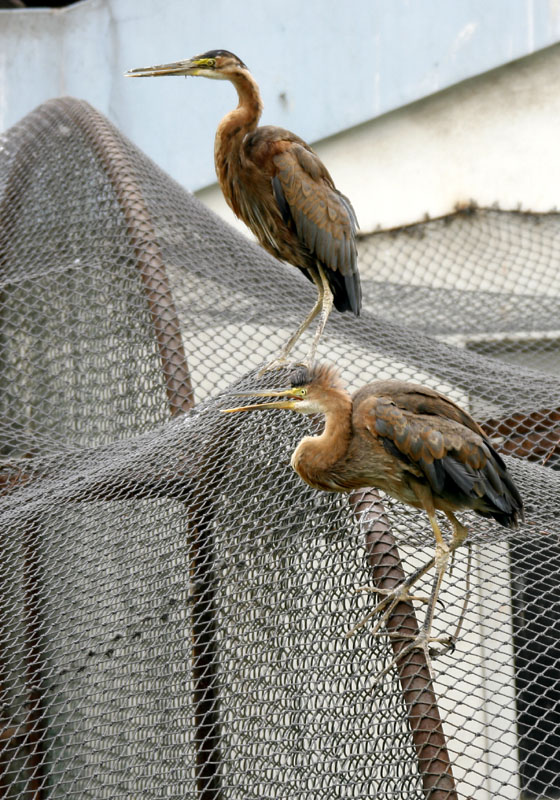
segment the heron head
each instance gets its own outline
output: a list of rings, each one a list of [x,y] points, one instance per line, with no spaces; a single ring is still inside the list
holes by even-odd
[[[235,394],[240,397],[270,397],[283,398],[271,402],[259,403],[222,410],[225,413],[266,409],[285,409],[308,415],[315,414],[324,414],[327,409],[327,403],[332,392],[337,393],[344,390],[341,385],[337,370],[329,365],[322,364],[312,367],[301,366],[297,368],[292,375],[290,387],[242,393]]]
[[[234,54],[226,50],[212,50],[190,59],[143,68],[131,69],[125,73],[125,77],[154,77],[166,75],[193,76],[200,76],[215,79],[228,79],[232,74],[237,73],[241,70],[248,71],[246,65]]]

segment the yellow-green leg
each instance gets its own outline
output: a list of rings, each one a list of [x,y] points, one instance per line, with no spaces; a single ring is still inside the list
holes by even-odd
[[[307,363],[312,364],[314,360],[318,344],[321,338],[329,316],[332,310],[333,304],[333,296],[326,274],[319,264],[318,268],[321,284],[321,288],[319,288],[321,302],[320,317],[316,332],[307,358]]]
[[[432,637],[431,632],[435,609],[443,579],[451,553],[465,541],[468,533],[467,528],[460,524],[451,512],[445,512],[453,527],[453,536],[450,546],[446,543],[439,527],[432,503],[426,510],[436,539],[436,550],[434,558],[431,563],[436,564],[436,574],[428,604],[426,615],[419,634],[401,651],[395,660],[377,676],[377,680],[387,674],[394,665],[413,650],[421,649],[424,651],[427,663],[430,664],[433,657],[454,648],[456,639],[461,628],[466,610],[466,602],[464,603],[456,630],[454,634],[440,637]],[[443,644],[443,648],[435,653],[429,646],[433,643]],[[470,557],[468,570],[470,574]]]
[[[319,277],[313,275],[313,279],[318,291],[318,297],[311,311],[285,344],[278,358],[274,360],[263,368],[259,374],[285,366],[289,355],[296,342],[310,325],[319,313],[321,313],[321,318],[318,329],[319,335],[315,334],[312,346],[306,363],[311,365],[318,341],[326,323],[333,302],[332,293],[325,275],[321,267],[319,265]],[[325,298],[325,285],[328,292],[329,297]],[[325,313],[325,305],[329,310]]]

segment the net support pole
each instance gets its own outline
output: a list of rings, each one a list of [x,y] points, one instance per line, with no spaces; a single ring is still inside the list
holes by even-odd
[[[160,357],[170,413],[172,417],[190,410],[194,405],[194,393],[181,334],[180,322],[175,306],[165,264],[160,250],[151,216],[127,152],[102,115],[88,106],[84,114],[84,104],[69,99],[61,102],[68,104],[75,120],[80,122],[92,138],[97,152],[109,177],[126,220],[128,233],[136,256],[138,269],[149,310]],[[194,509],[194,522],[189,524],[192,627],[192,672],[196,759],[196,780],[199,800],[221,800],[221,758],[220,743],[221,731],[218,707],[219,693],[218,686],[214,558],[210,506],[200,505]],[[188,516],[193,516],[192,506]]]
[[[23,543],[24,576],[23,593],[24,597],[25,661],[25,671],[27,718],[22,726],[9,726],[3,730],[0,747],[20,747],[26,762],[25,778],[28,796],[32,800],[43,800],[46,795],[46,756],[45,738],[46,721],[44,707],[43,659],[40,646],[41,624],[39,613],[39,595],[38,562],[36,551],[37,521],[32,517],[26,524]],[[0,220],[8,219],[8,209],[18,206],[18,199],[16,178],[29,184],[33,161],[24,163],[16,156],[14,166],[7,180],[0,208]],[[9,470],[9,478],[0,480],[0,494],[5,494],[22,482],[21,477]],[[0,228],[0,266],[6,261],[9,241]],[[36,150],[36,158],[41,150]]]
[[[190,410],[194,405],[194,392],[182,340],[180,324],[165,266],[150,213],[130,160],[121,140],[100,114],[85,104],[69,99],[58,101],[66,105],[70,114],[88,133],[109,177],[126,220],[128,233],[136,256],[138,269],[149,310],[160,357],[170,413],[172,417]],[[211,509],[204,504],[187,512],[195,518],[189,522],[192,629],[192,671],[198,800],[221,800],[221,763],[220,740],[221,732],[218,707],[216,619],[214,602],[215,582],[213,543],[211,527]]]
[[[192,620],[192,674],[196,756],[196,779],[199,800],[221,800],[221,765],[222,761],[220,745],[221,731],[219,711],[218,650],[215,598],[217,584],[214,567],[215,560],[212,530],[212,510],[210,504],[196,503],[189,508],[190,577]]]
[[[46,795],[46,751],[44,738],[47,730],[47,724],[44,706],[44,696],[45,686],[43,681],[42,670],[44,660],[42,642],[42,627],[40,615],[41,600],[39,594],[39,567],[37,555],[37,537],[39,528],[37,520],[32,518],[26,525],[23,544],[24,562],[24,575],[23,584],[26,658],[26,671],[25,675],[27,704],[27,717],[25,727],[25,746],[29,768],[28,789],[30,797],[34,800],[42,800]]]
[[[402,658],[397,659],[409,640],[420,632],[412,602],[402,602],[397,605],[386,623],[388,631],[407,638],[390,638],[402,691],[426,800],[458,800],[451,764],[430,672],[430,667],[423,651],[412,651]],[[366,489],[353,492],[348,501],[364,534],[367,559],[372,575],[374,588],[391,589],[406,579],[397,546],[378,494],[374,489]]]
[[[86,132],[91,139],[94,151],[100,160],[111,182],[126,222],[128,236],[133,247],[139,273],[149,310],[160,357],[169,407],[172,416],[190,410],[194,404],[194,395],[190,374],[182,340],[180,325],[164,261],[160,249],[149,209],[139,184],[131,161],[121,139],[103,116],[88,104],[71,98],[62,98],[50,102],[67,115]]]

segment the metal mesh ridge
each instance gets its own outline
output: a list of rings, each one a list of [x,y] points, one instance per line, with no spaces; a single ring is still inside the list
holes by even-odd
[[[469,587],[468,611],[456,650],[428,665],[415,653],[380,681],[375,678],[393,658],[395,644],[365,628],[349,639],[345,634],[374,604],[376,595],[354,591],[362,585],[386,586],[431,556],[434,542],[425,516],[372,491],[338,496],[313,492],[290,470],[289,457],[297,441],[317,423],[282,412],[237,417],[219,414],[231,402],[230,391],[281,383],[286,373],[256,377],[257,367],[271,358],[314,302],[314,289],[295,269],[275,261],[219,220],[161,171],[86,103],[68,98],[47,102],[0,138],[0,412],[3,426],[0,507],[3,542],[0,582],[1,794],[8,798],[293,798],[560,798],[559,729],[560,702],[558,577],[560,573],[558,447],[560,412],[559,298],[560,214],[525,214],[469,207],[445,218],[362,237],[359,250],[365,309],[361,319],[332,313],[319,355],[338,364],[351,389],[382,376],[426,383],[455,398],[481,422],[503,453],[526,504],[526,522],[517,533],[465,513],[473,555],[469,577],[467,547],[458,551],[436,615],[437,630],[452,630]],[[413,631],[420,606],[401,615],[400,624]]]

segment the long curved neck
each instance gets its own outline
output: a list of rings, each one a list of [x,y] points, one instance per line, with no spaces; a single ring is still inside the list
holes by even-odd
[[[256,129],[263,109],[263,105],[257,84],[253,77],[247,71],[240,71],[232,74],[229,78],[237,90],[239,100],[237,108],[228,113],[221,121],[216,132],[214,153],[216,170],[219,181],[222,186],[227,179],[231,160],[238,156],[241,145],[246,134]]]
[[[336,463],[342,461],[347,453],[352,433],[352,402],[349,394],[343,393],[329,399],[328,406],[324,409],[325,419],[325,425],[322,433],[317,436],[305,437],[297,447],[292,457],[292,466],[305,481],[314,487],[329,490],[335,489],[335,478],[329,473]]]

